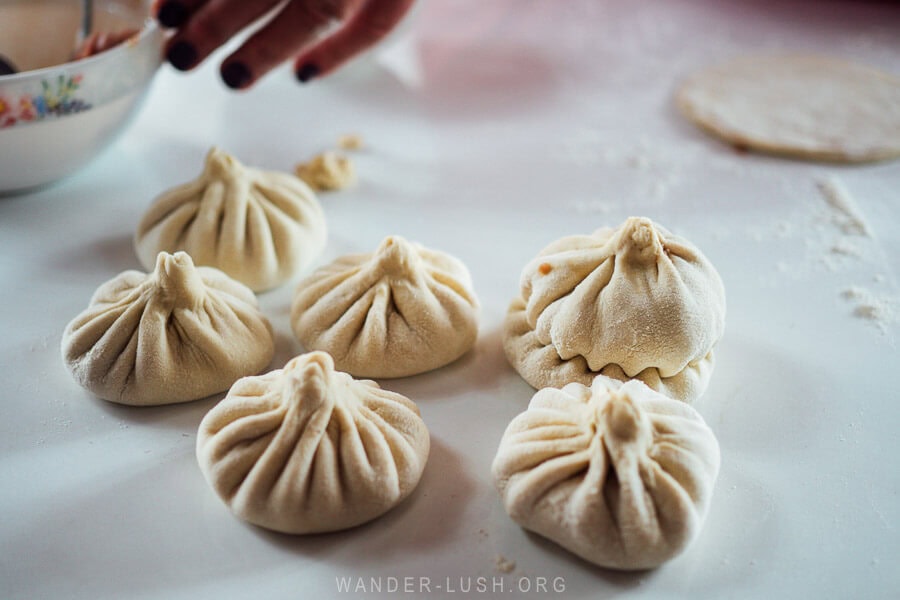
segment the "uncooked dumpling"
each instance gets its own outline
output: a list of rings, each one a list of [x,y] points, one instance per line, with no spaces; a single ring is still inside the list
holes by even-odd
[[[529,384],[536,388],[559,387],[574,381],[589,385],[597,373],[623,380],[636,378],[674,398],[690,402],[705,392],[713,365],[713,348],[724,333],[725,299],[723,283],[711,263],[690,242],[675,236],[646,218],[632,217],[617,229],[601,229],[591,235],[570,236],[552,243],[524,268],[521,280],[521,295],[512,302],[505,321],[504,346],[509,361]]]
[[[415,404],[405,397],[380,388],[374,381],[357,381],[347,374],[335,370],[330,356],[320,351],[292,358],[283,369],[260,376],[240,379],[226,397],[205,416],[198,429],[197,454],[201,470],[212,488],[238,517],[260,526],[287,533],[301,534],[333,531],[349,528],[376,518],[401,502],[416,487],[426,463],[430,445],[429,433]]]
[[[195,400],[228,389],[238,378],[260,372],[268,366],[275,350],[271,326],[259,310],[256,298],[250,289],[213,268],[195,267],[189,255],[180,251],[174,255],[159,253],[154,272],[126,271],[99,287],[92,298],[89,307],[67,326],[62,339],[62,351],[65,363],[79,383],[102,399],[128,405],[159,405]]]
[[[588,561],[604,567],[627,570],[653,568],[681,553],[697,535],[705,521],[720,463],[718,442],[700,415],[689,405],[666,397],[636,380],[623,383],[599,375],[590,387],[575,382],[560,389],[546,388],[536,393],[526,411],[517,416],[506,429],[492,467],[494,481],[508,514],[520,525],[550,539]]]
[[[459,260],[442,252],[428,249],[397,236],[385,238],[375,253],[349,255],[319,269],[299,284],[292,306],[292,323],[295,334],[307,349],[328,351],[339,368],[355,376],[388,378],[413,375],[434,369],[454,361],[473,346],[477,337],[478,304],[468,270]]]
[[[677,102],[684,115],[706,130],[731,143],[764,152],[817,160],[848,162],[874,161],[900,156],[900,77],[865,66],[831,58],[799,55],[772,55],[738,59],[709,68],[689,78],[678,91]]]
[[[312,263],[325,247],[326,227],[323,212],[313,191],[295,176],[285,173],[260,170],[243,166],[236,159],[215,147],[208,154],[204,170],[199,179],[172,189],[157,198],[142,218],[135,235],[135,248],[142,263],[150,269],[159,251],[174,252],[180,250],[188,252],[197,264],[218,268],[256,291],[263,291],[280,285]]]

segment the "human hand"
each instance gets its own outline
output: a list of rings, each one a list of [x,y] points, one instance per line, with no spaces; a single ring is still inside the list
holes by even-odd
[[[192,69],[244,28],[271,11],[272,15],[265,24],[224,60],[220,68],[221,77],[231,89],[249,88],[265,74],[283,62],[294,57],[294,71],[301,82],[330,73],[354,56],[368,49],[390,32],[407,12],[415,0],[154,0],[153,11],[162,26],[176,30],[165,49],[167,60],[176,68],[183,71]],[[335,22],[340,24],[335,28],[325,32]]]
[[[134,36],[139,34],[139,30],[131,28],[125,30],[110,32],[93,32],[77,46],[72,55],[72,60],[78,60],[101,53],[122,43]]]

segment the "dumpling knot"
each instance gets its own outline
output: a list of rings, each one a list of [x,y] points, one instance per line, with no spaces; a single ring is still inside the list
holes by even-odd
[[[646,429],[642,413],[634,404],[628,395],[619,391],[610,391],[606,402],[601,409],[600,421],[606,423],[605,429],[607,433],[622,440],[634,440],[640,437],[642,430]]]
[[[390,236],[384,239],[376,251],[374,257],[384,274],[388,276],[407,277],[412,270],[419,265],[416,254],[410,243],[400,236]]]
[[[661,241],[652,221],[644,217],[629,217],[620,229],[618,246],[619,253],[631,260],[638,262],[647,262],[651,261],[664,252]]]
[[[243,165],[235,158],[217,147],[212,147],[208,153],[206,158],[204,170],[204,176],[210,179],[231,179],[243,173],[244,169]]]
[[[296,357],[287,363],[283,370],[288,376],[285,381],[285,387],[288,396],[297,402],[305,404],[310,411],[314,411],[333,402],[332,395],[327,392],[333,375],[335,373],[333,359],[327,352],[316,351]]]
[[[156,266],[154,272],[158,286],[165,298],[180,306],[192,306],[197,303],[204,293],[205,286],[190,256],[185,252],[178,252],[171,254],[164,252],[160,252],[157,257]]]

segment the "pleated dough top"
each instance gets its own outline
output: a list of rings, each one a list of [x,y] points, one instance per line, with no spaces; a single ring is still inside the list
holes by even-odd
[[[62,350],[64,361],[79,383],[104,400],[133,405],[157,405],[195,400],[227,389],[240,377],[257,373],[267,367],[274,353],[274,341],[270,324],[260,311],[253,291],[216,269],[194,266],[189,255],[180,251],[174,255],[159,253],[153,273],[126,271],[98,288],[86,310],[69,323],[63,335]]]
[[[199,427],[196,451],[200,467],[209,484],[237,516],[257,525],[287,533],[315,533],[346,529],[375,518],[401,502],[417,486],[430,450],[430,436],[415,404],[405,397],[380,388],[374,381],[357,381],[345,373],[337,372],[329,355],[319,351],[292,358],[283,369],[237,381],[226,397],[205,416]]]
[[[142,263],[150,269],[159,251],[173,252],[181,250],[188,252],[197,264],[216,267],[256,291],[263,291],[280,285],[312,263],[324,248],[327,233],[324,215],[314,192],[298,178],[289,174],[246,167],[221,150],[213,147],[208,154],[203,172],[196,180],[169,190],[155,200],[141,219],[135,237],[135,248]]]
[[[447,364],[458,358],[473,346],[477,337],[478,305],[468,270],[459,260],[445,253],[429,249],[395,235],[385,239],[374,253],[349,255],[319,269],[298,285],[292,307],[292,323],[295,334],[307,349],[324,350],[333,355],[337,367],[355,376],[372,377],[400,377],[424,372]]]

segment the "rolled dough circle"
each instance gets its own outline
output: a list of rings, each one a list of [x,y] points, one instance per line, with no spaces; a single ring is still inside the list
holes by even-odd
[[[870,67],[830,58],[800,55],[772,55],[740,59],[708,69],[688,78],[677,92],[676,99],[679,108],[686,117],[704,129],[730,143],[757,151],[807,159],[851,163],[883,160],[900,156],[900,78]]]

